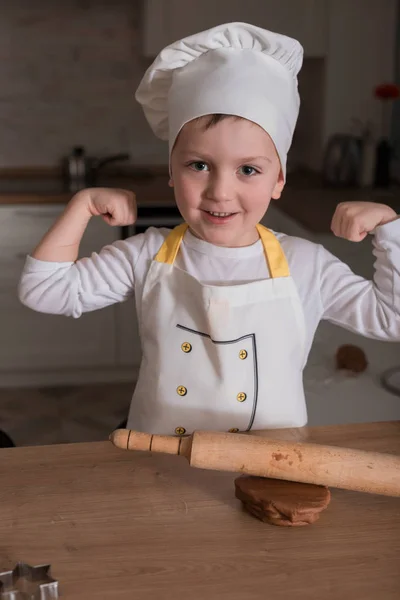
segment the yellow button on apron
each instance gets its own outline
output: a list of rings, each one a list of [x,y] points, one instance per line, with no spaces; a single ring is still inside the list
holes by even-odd
[[[186,429],[182,427],[178,427],[175,429],[175,433],[178,435],[182,435],[185,434],[186,430]]]
[[[237,400],[240,402],[244,402],[246,400],[247,396],[244,392],[240,392],[237,396]]]
[[[187,388],[183,386],[179,386],[176,391],[177,391],[178,395],[183,396],[185,396],[187,393]]]
[[[241,360],[245,360],[247,358],[248,354],[246,350],[242,349],[239,353],[239,357]]]
[[[238,433],[239,431],[239,429],[237,428],[232,428],[227,431],[230,433]]]
[[[181,346],[182,351],[186,353],[189,353],[192,349],[192,345],[190,343],[186,342],[184,342]]]

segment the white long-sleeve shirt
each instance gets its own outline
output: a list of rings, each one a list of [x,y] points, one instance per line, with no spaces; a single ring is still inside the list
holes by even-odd
[[[373,238],[373,253],[376,258],[374,280],[369,281],[353,273],[350,268],[320,245],[300,238],[274,232],[281,243],[302,303],[306,324],[308,352],[311,347],[316,328],[322,318],[364,336],[387,341],[400,341],[400,218],[390,223],[376,228]],[[170,230],[165,228],[150,228],[146,232],[104,247],[100,252],[73,262],[49,262],[27,257],[19,285],[19,297],[22,303],[36,311],[78,317],[83,313],[99,309],[135,296],[139,322],[140,318],[143,286],[150,265]],[[176,266],[186,271],[203,283],[220,285],[259,280],[270,276],[260,240],[248,247],[236,248],[218,247],[197,238],[187,231],[176,260]]]

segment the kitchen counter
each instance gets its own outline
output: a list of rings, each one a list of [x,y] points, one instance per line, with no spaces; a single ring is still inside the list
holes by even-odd
[[[400,595],[399,563],[400,549],[400,499],[333,489],[331,504],[315,525],[298,528],[283,528],[266,525],[245,513],[234,496],[234,474],[199,470],[190,467],[185,458],[119,450],[106,442],[0,450],[0,570],[10,569],[20,560],[34,565],[51,563],[53,577],[59,581],[61,596],[64,600],[131,600],[135,598],[164,600],[187,596],[194,600],[259,600],[263,599],[335,600],[339,598],[357,600],[398,599]],[[400,454],[400,421],[256,433],[266,435]]]
[[[59,177],[0,177],[0,205],[29,204],[62,204],[67,203],[79,188],[70,187]],[[154,173],[145,171],[136,175],[126,176],[103,177],[98,180],[96,187],[109,187],[129,189],[136,193],[138,205],[149,206],[153,204],[174,204],[174,197],[173,190],[168,185],[169,178],[167,174]]]

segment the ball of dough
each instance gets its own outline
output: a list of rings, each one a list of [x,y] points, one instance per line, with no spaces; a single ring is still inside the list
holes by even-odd
[[[366,356],[363,350],[357,346],[351,345],[343,345],[338,348],[336,355],[336,368],[339,370],[346,370],[352,373],[360,373],[366,370],[368,363]]]
[[[252,476],[239,476],[235,481],[235,496],[242,502],[245,509],[254,516],[264,522],[280,526],[302,526],[311,524],[318,520],[322,511],[326,509],[330,501],[330,492],[328,488],[323,486]]]

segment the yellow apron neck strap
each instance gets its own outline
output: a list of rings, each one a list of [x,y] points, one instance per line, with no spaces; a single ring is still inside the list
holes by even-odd
[[[257,229],[260,236],[270,273],[272,278],[287,277],[290,275],[288,264],[286,258],[279,242],[273,233],[268,229],[261,225],[257,225]],[[155,261],[167,264],[172,264],[174,263],[183,238],[188,228],[187,224],[183,223],[172,230],[163,243],[155,258]]]
[[[281,245],[275,235],[268,229],[259,223],[256,227],[260,236],[263,246],[265,255],[270,273],[271,278],[289,277],[290,273],[289,266],[282,248]]]
[[[169,234],[162,245],[155,258],[155,261],[167,264],[173,264],[175,260],[180,247],[181,242],[188,227],[187,223],[183,223],[173,229]]]

